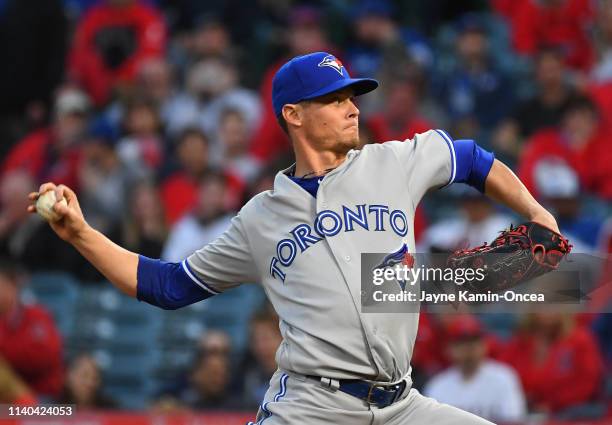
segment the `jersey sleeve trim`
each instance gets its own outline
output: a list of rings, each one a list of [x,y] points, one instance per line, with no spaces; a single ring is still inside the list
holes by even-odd
[[[451,155],[451,175],[448,183],[443,186],[443,188],[448,186],[452,184],[455,180],[456,174],[456,155],[452,141],[452,138],[445,131],[440,129],[434,130],[441,136],[446,143],[449,148]]]
[[[181,262],[181,265],[188,277],[195,283],[207,291],[214,295],[220,294],[220,292],[214,289],[208,285],[202,280],[197,277],[195,273],[191,270],[190,266],[186,259]]]

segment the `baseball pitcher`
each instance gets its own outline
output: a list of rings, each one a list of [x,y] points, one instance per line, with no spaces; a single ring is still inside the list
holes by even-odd
[[[410,253],[415,251],[413,224],[415,209],[426,192],[458,182],[468,183],[521,215],[558,233],[556,221],[529,193],[512,171],[471,140],[455,140],[443,130],[430,130],[411,139],[359,147],[359,111],[353,99],[377,88],[378,82],[372,79],[353,79],[339,60],[324,51],[293,58],[279,69],[273,81],[273,106],[280,124],[289,136],[297,162],[276,175],[273,190],[258,194],[242,208],[223,235],[176,264],[148,258],[121,248],[86,223],[74,192],[70,188],[47,183],[29,197],[33,202],[43,193],[54,190],[59,201],[53,207],[60,219],[49,223],[60,237],[74,246],[120,290],[137,299],[165,309],[179,308],[211,297],[246,282],[260,282],[279,316],[283,341],[276,354],[278,368],[257,414],[257,424],[348,424],[487,424],[486,420],[423,396],[412,387],[410,362],[418,325],[418,314],[366,314],[361,311],[360,253],[367,252],[392,252],[405,243]]]

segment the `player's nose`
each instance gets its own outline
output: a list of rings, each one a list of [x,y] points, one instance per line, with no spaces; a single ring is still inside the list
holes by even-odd
[[[354,98],[350,98],[352,99],[349,99],[349,110],[348,117],[353,119],[358,117],[360,113],[360,112],[357,106]]]

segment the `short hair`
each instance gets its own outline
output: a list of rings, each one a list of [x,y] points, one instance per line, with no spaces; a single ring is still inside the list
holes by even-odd
[[[580,110],[587,110],[595,116],[597,117],[599,115],[599,111],[597,105],[587,96],[580,95],[573,98],[562,108],[563,117],[570,113]]]
[[[219,169],[214,168],[208,170],[201,175],[198,180],[198,184],[200,185],[213,182],[219,183],[225,187],[227,187],[229,182],[227,176],[223,171]]]
[[[220,114],[220,120],[222,121],[226,119],[228,117],[233,115],[239,117],[241,120],[246,121],[246,119],[245,115],[243,111],[236,107],[230,106],[223,108]]]
[[[0,275],[5,277],[9,279],[12,283],[18,283],[23,272],[21,268],[15,261],[10,259],[6,257],[0,257]]]
[[[198,137],[202,139],[208,146],[209,142],[209,137],[203,130],[198,127],[194,126],[189,126],[184,129],[179,133],[175,143],[177,146],[190,137]]]
[[[560,62],[563,62],[565,56],[563,52],[560,47],[553,45],[547,44],[541,44],[538,48],[537,52],[535,56],[535,62],[538,63],[544,58],[548,57],[552,57],[556,59]]]

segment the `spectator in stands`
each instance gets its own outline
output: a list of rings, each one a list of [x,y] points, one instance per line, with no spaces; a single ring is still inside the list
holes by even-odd
[[[176,74],[167,61],[163,58],[151,58],[142,61],[138,68],[135,79],[135,85],[131,96],[136,98],[150,101],[155,107],[158,112],[166,136],[176,137],[181,130],[193,120],[189,113],[181,108],[184,94],[179,89]],[[120,134],[122,121],[126,111],[126,98],[119,99],[112,103],[106,108],[98,119],[102,120],[111,130],[115,134]]]
[[[274,180],[279,169],[282,165],[278,167],[274,165],[270,165],[262,170],[250,184],[245,192],[245,196],[243,200],[243,204],[247,202],[254,196],[261,192],[273,189]],[[281,162],[284,164],[290,163],[290,160]]]
[[[144,60],[154,57],[159,57],[164,54],[166,39],[166,30],[163,18],[158,11],[149,3],[132,0],[105,0],[89,10],[77,25],[69,60],[69,70],[72,78],[84,86],[96,105],[103,105],[119,86],[132,83],[140,65]]]
[[[219,133],[219,141],[214,145],[216,152],[216,163],[225,169],[227,173],[233,176],[244,184],[248,184],[257,174],[260,168],[260,164],[249,154],[248,150],[249,134],[247,124],[241,111],[231,108],[224,110],[220,118]]]
[[[402,76],[398,78],[390,78],[385,86],[385,106],[382,112],[373,114],[365,121],[374,141],[379,143],[391,140],[401,140],[412,139],[416,133],[421,133],[437,127],[421,115],[420,104],[422,97],[422,83],[417,76]]]
[[[548,210],[552,212],[556,218],[561,232],[570,239],[573,246],[572,251],[586,253],[597,248],[602,228],[603,217],[599,217],[597,212],[587,213],[583,210],[580,189],[580,185],[577,174],[562,161],[557,160],[553,159],[539,161],[535,171],[535,181],[537,190]]]
[[[488,199],[474,189],[466,186],[458,186],[451,188],[461,207],[459,213],[432,225],[426,230],[420,244],[421,252],[450,252],[457,249],[482,245],[485,241],[490,242],[497,237],[499,230],[505,228],[512,220],[509,216],[495,211],[494,207]]]
[[[179,400],[187,406],[197,409],[234,409],[242,407],[239,397],[231,394],[230,389],[231,376],[229,356],[216,353],[210,353],[202,352],[197,358],[193,369],[190,375],[190,386],[180,393]]]
[[[218,17],[220,16],[209,10],[207,12],[194,15],[189,17],[192,22],[187,26],[181,28],[184,32],[179,34],[174,40],[168,58],[181,76],[185,75],[190,66],[199,61],[209,58],[218,58],[232,60],[236,60],[238,55],[237,49],[232,44],[232,40],[229,33],[228,24]]]
[[[270,379],[277,368],[275,357],[276,352],[282,340],[282,338],[279,330],[278,317],[265,310],[254,315],[251,321],[250,334],[248,352],[244,362],[243,377],[243,391],[245,404],[250,407],[256,407],[263,398],[268,387]]]
[[[536,54],[539,48],[544,45],[557,46],[564,54],[565,62],[575,70],[588,71],[593,63],[593,51],[588,34],[588,30],[592,25],[594,13],[593,4],[590,0],[526,0],[517,2],[513,5],[515,9],[511,23],[512,38],[515,49],[520,53],[529,56]]]
[[[123,122],[124,136],[116,145],[117,153],[123,164],[130,172],[133,178],[152,177],[161,165],[164,159],[165,148],[162,136],[162,125],[157,108],[151,101],[144,99],[135,99],[127,103]]]
[[[272,105],[272,81],[275,74],[282,65],[293,56],[298,56],[317,51],[325,51],[334,53],[337,49],[331,45],[322,26],[320,11],[310,6],[296,6],[290,11],[288,26],[286,33],[287,54],[267,68],[260,84],[259,93],[263,109],[260,123],[255,132],[250,145],[251,153],[261,162],[265,164],[273,161],[286,154],[290,151],[290,145],[286,133],[279,127]]]
[[[239,110],[245,118],[250,131],[259,125],[261,114],[261,105],[258,96],[250,90],[239,86],[240,75],[238,69],[231,60],[219,58],[207,58],[193,64],[188,70],[186,78],[186,87],[187,91],[175,105],[182,115],[183,125],[196,125],[214,138],[217,136],[218,127],[223,110],[230,108]],[[174,123],[171,127],[178,127]]]
[[[35,304],[29,305],[23,304],[20,300],[20,291],[23,279],[13,261],[2,258],[0,262],[0,358],[27,386],[30,390],[24,389],[15,395],[19,398],[34,395],[38,398],[58,397],[64,381],[64,373],[62,355],[62,342],[61,337],[50,314],[42,306]]]
[[[448,344],[447,326],[438,318],[441,317],[424,310],[420,311],[417,336],[411,360],[411,366],[413,367],[412,376],[415,388],[422,389],[425,383],[436,374],[449,366],[448,351],[446,348]]]
[[[425,68],[431,65],[433,58],[432,53],[424,37],[413,30],[401,28],[394,18],[394,8],[390,1],[382,0],[360,0],[353,11],[351,16],[355,42],[347,51],[346,59],[352,75],[356,77],[373,76],[386,71],[389,66],[396,67],[404,61],[411,60]]]
[[[591,78],[596,82],[600,83],[612,81],[612,1],[608,0],[603,0],[598,2],[598,7],[596,16],[595,41],[595,46],[597,50],[597,60],[591,72]]]
[[[597,104],[601,112],[602,118],[604,122],[608,127],[612,127],[612,19],[612,1],[608,0],[603,0],[598,2],[597,23],[595,30],[595,45],[597,49],[597,61],[592,70],[589,81],[585,88],[589,95]]]
[[[224,357],[230,355],[232,350],[230,337],[227,333],[221,330],[210,329],[205,332],[197,342],[199,353],[204,353],[208,355],[219,355]]]
[[[16,144],[0,166],[0,174],[16,169],[25,169],[36,182],[51,181],[65,184],[78,190],[78,168],[80,157],[79,144],[86,131],[89,108],[89,101],[86,95],[74,87],[66,87],[58,92],[55,101],[53,122],[50,127],[34,131]]]
[[[552,413],[557,413],[568,407],[591,401],[597,396],[600,389],[602,369],[602,358],[594,336],[589,329],[578,324],[570,314],[550,313],[531,313],[509,343],[505,353],[505,360],[516,369],[521,379],[531,409]]]
[[[536,197],[540,195],[535,184],[535,179],[537,167],[542,160],[556,158],[563,161],[577,172],[580,179],[581,186],[605,199],[612,199],[612,152],[607,130],[600,121],[597,109],[593,102],[585,97],[578,97],[568,104],[563,114],[563,119],[560,128],[543,130],[533,135],[528,141],[522,153],[518,166],[518,175],[526,186]]]
[[[477,137],[482,130],[487,131],[492,129],[512,110],[515,100],[513,82],[509,77],[494,60],[489,49],[490,37],[483,22],[477,17],[470,15],[466,15],[457,22],[457,38],[454,55],[455,64],[445,69],[440,69],[436,78],[440,99],[445,103],[445,107],[451,118],[455,123],[456,132],[466,137]]]
[[[487,349],[484,330],[480,324],[473,316],[457,316],[452,322],[448,331],[450,343],[449,350],[452,366],[432,378],[425,388],[424,394],[435,399],[440,402],[449,404],[496,422],[518,422],[524,419],[526,412],[525,400],[519,379],[515,372],[506,365],[489,359],[487,355]],[[504,394],[503,398],[499,396],[500,392]]]
[[[179,262],[186,258],[186,256],[209,243],[222,234],[229,226],[232,216],[229,212],[227,207],[229,196],[227,189],[227,179],[223,174],[216,172],[209,172],[201,178],[198,188],[198,200],[194,211],[180,219],[172,228],[163,250],[162,257],[165,261]]]
[[[123,227],[123,242],[125,247],[148,257],[153,258],[160,258],[167,235],[167,227],[164,215],[164,207],[161,202],[159,194],[156,187],[149,182],[143,181],[133,186],[127,198],[129,202],[127,214],[124,218]]]
[[[176,77],[170,65],[162,58],[153,58],[142,62],[136,75],[136,90],[137,95],[150,100],[157,107],[160,119],[166,128],[165,131],[170,135],[176,134],[177,129],[181,126],[175,122],[180,121],[180,117],[175,116],[180,112],[176,110],[175,105],[179,102],[180,96],[176,83]],[[177,128],[170,127],[170,124],[174,124]]]
[[[535,70],[534,74],[536,87],[535,95],[519,103],[514,112],[503,121],[498,128],[494,137],[493,142],[497,149],[510,156],[513,160],[517,158],[524,144],[524,139],[545,128],[558,126],[561,121],[564,110],[571,101],[576,98],[575,90],[568,83],[567,72],[563,60],[563,53],[557,48],[542,48],[535,59]]]
[[[124,207],[127,197],[127,191],[131,183],[130,172],[120,159],[116,151],[112,140],[104,135],[92,134],[85,138],[82,150],[82,156],[78,173],[80,192],[80,205],[90,224],[95,225],[97,229],[111,237],[118,236],[120,224],[125,212]]]
[[[230,36],[228,29],[221,20],[211,14],[200,16],[192,35],[191,40],[191,49],[190,56],[197,60],[210,57],[226,57],[235,59]]]
[[[65,404],[74,404],[79,411],[97,409],[110,409],[117,408],[117,404],[114,400],[103,393],[102,388],[102,379],[100,369],[95,358],[88,354],[80,354],[72,360],[69,366],[65,385],[61,395],[58,400],[58,403]]]
[[[607,375],[609,382],[612,378],[612,314],[607,312],[598,314],[594,319],[592,323],[592,328],[594,333],[598,340],[598,342],[602,352]],[[612,300],[608,300],[609,304]]]
[[[161,197],[166,210],[166,219],[169,225],[173,224],[195,206],[197,198],[197,188],[199,179],[209,171],[209,139],[203,131],[196,127],[185,128],[179,136],[175,144],[174,155],[176,162],[162,179],[160,186]]]

